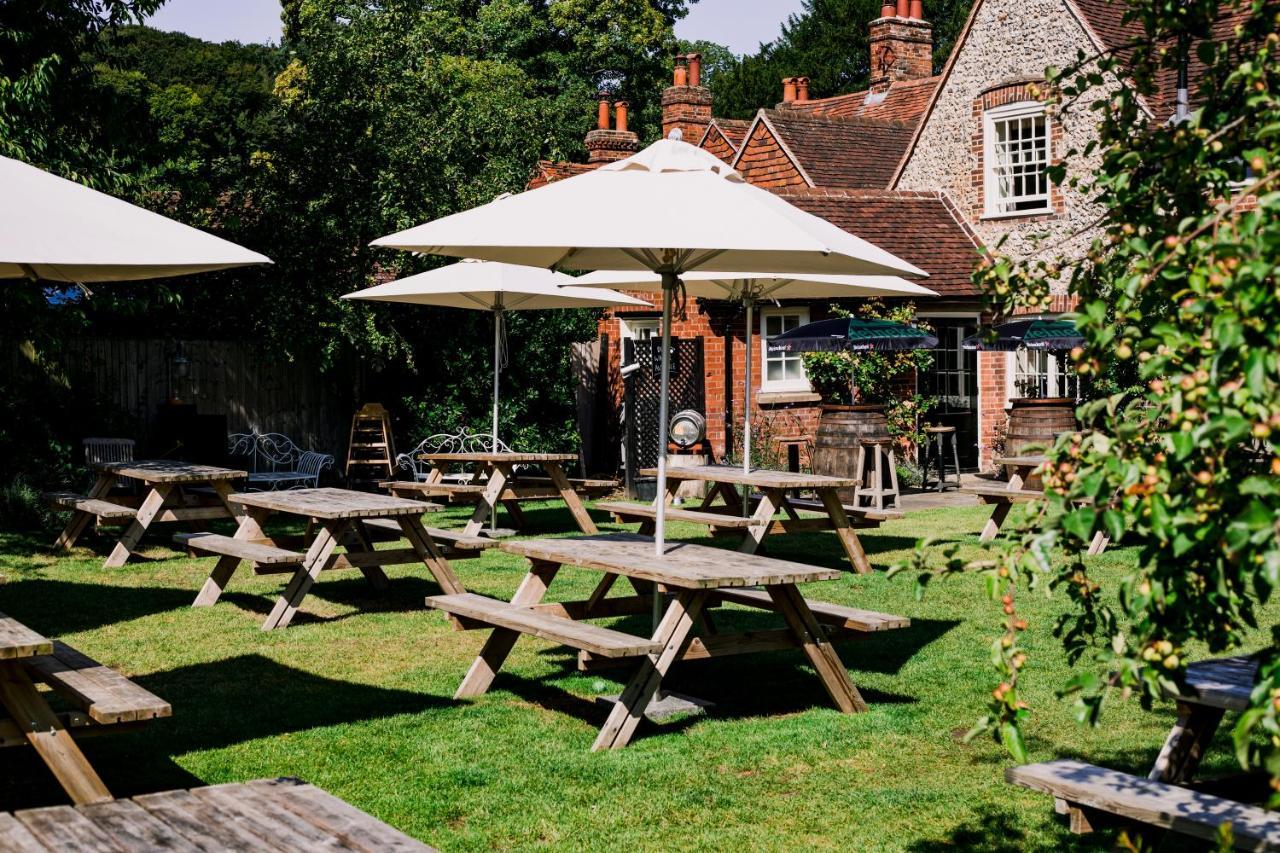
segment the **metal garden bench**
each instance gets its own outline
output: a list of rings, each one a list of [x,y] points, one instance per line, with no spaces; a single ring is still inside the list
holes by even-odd
[[[278,433],[259,433],[255,431],[250,433],[231,434],[228,439],[230,455],[238,461],[242,460],[249,473],[245,486],[245,491],[273,491],[281,489],[318,488],[321,474],[335,465],[335,459],[332,455],[310,450],[303,450],[288,437]]]

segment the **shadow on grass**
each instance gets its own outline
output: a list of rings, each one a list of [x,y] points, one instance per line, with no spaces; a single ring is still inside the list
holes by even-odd
[[[6,585],[4,589],[4,612],[50,637],[84,631],[189,606],[197,590],[161,587],[121,587],[39,579],[33,579]]]
[[[1026,818],[1010,807],[982,806],[975,816],[957,825],[944,837],[916,841],[905,849],[919,853],[929,853],[941,849],[954,849],[987,853],[1023,853],[1027,851],[1092,851],[1107,848],[1106,835],[1073,836],[1062,826],[1057,838],[1038,843],[1028,840],[1022,825]],[[1052,800],[1045,798],[1045,809],[1052,812]]]
[[[456,704],[449,698],[325,678],[252,654],[135,677],[137,683],[172,703],[173,717],[154,721],[140,730],[83,739],[82,748],[113,794],[123,798],[138,793],[199,786],[204,782],[185,771],[175,760],[184,754],[217,749],[314,729],[406,714],[414,714]],[[67,798],[38,759],[29,750],[9,749],[0,752],[0,808],[11,809],[68,802]],[[290,767],[264,766],[259,775],[288,774]]]

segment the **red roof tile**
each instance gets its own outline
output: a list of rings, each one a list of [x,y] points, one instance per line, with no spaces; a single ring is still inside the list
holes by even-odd
[[[718,128],[728,141],[736,147],[740,146],[752,124],[751,120],[743,120],[719,118],[712,118],[712,126]]]
[[[948,297],[972,297],[979,294],[970,280],[979,255],[980,241],[959,215],[945,193],[924,191],[846,190],[807,188],[786,188],[778,191],[779,196],[806,211],[821,217],[925,270],[930,276],[920,283]]]
[[[873,121],[863,118],[840,118],[817,115],[813,116],[790,110],[772,110],[762,112],[762,117],[775,130],[780,141],[795,158],[803,171],[815,186],[841,188],[882,188],[887,186],[902,153],[912,137],[912,128],[900,122]]]
[[[941,77],[933,77],[892,83],[887,92],[876,96],[868,90],[800,103],[789,103],[787,109],[821,115],[840,117],[860,117],[872,119],[899,121],[914,124],[924,112]]]
[[[527,184],[527,189],[534,189],[563,179],[595,170],[600,164],[583,164],[568,162],[543,161],[539,161],[536,171]]]

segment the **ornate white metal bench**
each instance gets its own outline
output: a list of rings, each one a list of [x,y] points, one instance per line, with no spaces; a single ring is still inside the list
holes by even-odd
[[[411,479],[418,482],[426,481],[432,469],[431,463],[420,458],[425,453],[459,453],[486,452],[494,450],[494,438],[492,434],[484,433],[474,433],[464,429],[456,434],[440,433],[427,437],[409,451],[399,454],[396,458],[397,467],[408,474]],[[463,473],[448,473],[443,476],[446,481],[461,482],[471,480],[471,475]],[[497,452],[510,452],[511,448],[499,439],[497,445]]]
[[[230,455],[243,463],[249,474],[245,486],[245,491],[272,491],[281,489],[312,488],[318,487],[322,472],[335,466],[335,459],[332,455],[310,450],[303,450],[288,437],[278,433],[260,433],[256,432],[233,434],[228,437]]]

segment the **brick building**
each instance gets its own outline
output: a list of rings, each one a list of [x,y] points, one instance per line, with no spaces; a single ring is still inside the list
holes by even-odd
[[[1097,127],[1086,107],[1064,115],[1043,100],[1045,66],[1119,47],[1137,34],[1122,21],[1125,6],[1105,0],[976,0],[951,56],[937,75],[931,66],[932,32],[919,0],[899,0],[869,24],[872,64],[868,90],[811,100],[805,76],[783,80],[782,100],[746,121],[716,118],[710,90],[702,85],[699,56],[678,57],[672,83],[662,95],[664,134],[674,129],[735,167],[747,179],[926,270],[938,298],[917,301],[918,313],[933,325],[941,341],[932,368],[916,377],[918,391],[940,399],[929,419],[957,426],[963,466],[986,467],[1005,428],[1009,399],[1022,396],[1070,396],[1076,393],[1073,377],[1052,353],[965,353],[958,345],[981,321],[981,300],[970,281],[980,247],[1002,241],[1001,251],[1025,256],[1048,244],[1056,254],[1082,252],[1096,233],[1090,228],[1101,212],[1070,186],[1070,177],[1093,170],[1095,160],[1075,157],[1063,186],[1051,183],[1044,171],[1068,149],[1083,150]],[[744,311],[731,303],[691,300],[672,334],[702,339],[704,392],[709,441],[717,458],[732,451],[736,426],[741,427],[745,357]],[[830,301],[787,301],[759,306],[754,352],[753,420],[775,434],[813,433],[822,403],[795,364],[772,365],[763,344],[769,336],[828,314]],[[587,137],[589,164],[541,163],[533,185],[558,179],[632,153],[641,141],[626,129],[626,106],[601,99],[598,126]],[[659,312],[656,308],[611,310],[599,325],[613,376],[621,363],[621,341],[656,335]],[[1172,75],[1146,106],[1151,121],[1168,121],[1177,107]],[[1077,100],[1085,106],[1126,81],[1107,74],[1100,85]],[[1064,284],[1056,284],[1052,311],[1071,308]]]

